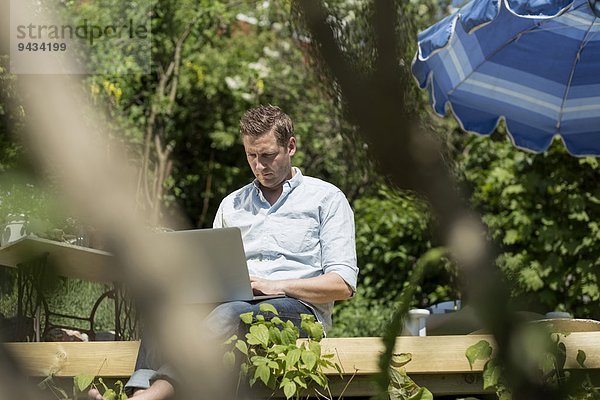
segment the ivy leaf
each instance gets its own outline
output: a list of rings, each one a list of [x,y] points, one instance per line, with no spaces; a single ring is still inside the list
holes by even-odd
[[[251,312],[247,312],[249,313],[244,313],[240,315],[240,319],[245,323],[247,324],[251,324],[253,320],[253,313]]]
[[[94,379],[94,375],[88,374],[80,374],[74,377],[74,383],[79,390],[79,391],[83,391],[89,387],[93,381]]]
[[[297,348],[290,350],[287,354],[285,359],[286,367],[286,368],[290,369],[296,365],[300,359],[302,351],[301,349]]]
[[[281,331],[275,327],[271,326],[269,329],[269,335],[271,342],[276,343],[280,343],[282,342],[281,337]]]
[[[260,379],[267,387],[269,380],[271,371],[270,370],[268,366],[263,364],[263,365],[258,366],[255,372],[254,376],[255,380],[256,378]]]
[[[231,351],[229,351],[224,354],[223,358],[223,362],[226,368],[232,371],[235,366],[235,354]]]
[[[275,315],[279,315],[278,312],[272,304],[268,303],[261,303],[259,306],[260,311],[263,312],[269,312]]]
[[[423,387],[421,387],[416,393],[407,398],[407,400],[433,400],[433,396],[431,392],[427,389]]]
[[[321,347],[319,343],[317,342],[311,341],[309,344],[309,349],[318,357],[320,356],[321,352]]]
[[[249,365],[245,362],[240,365],[240,372],[241,376],[246,377],[248,374],[249,369]]]
[[[467,349],[465,354],[469,362],[471,370],[473,368],[473,364],[478,360],[484,360],[489,359],[492,353],[492,349],[489,343],[484,340],[480,340],[479,342],[471,346]]]
[[[239,351],[245,355],[248,355],[248,348],[246,342],[242,341],[243,340],[238,340],[235,345],[235,346]]]
[[[310,334],[312,339],[316,341],[319,341],[323,339],[324,333],[323,327],[321,323],[313,323],[310,329]]]
[[[310,370],[312,370],[316,364],[317,360],[317,356],[312,352],[308,350],[303,350],[302,353],[301,358],[303,362],[307,367]]]
[[[408,377],[404,369],[391,368],[389,369],[390,375],[390,384],[391,386],[399,389],[400,388],[404,385],[409,378]]]
[[[281,343],[284,345],[290,345],[295,344],[298,337],[296,333],[293,329],[286,327],[281,332]]]
[[[227,339],[224,343],[224,345],[228,345],[232,343],[233,343],[233,341],[237,340],[237,335],[232,335],[231,337]]]
[[[498,385],[500,379],[501,371],[501,367],[491,360],[486,363],[483,372],[483,389],[485,390],[493,388]]]
[[[293,380],[299,386],[306,389],[308,387],[306,383],[302,377],[300,376],[295,376]]]
[[[264,325],[254,325],[250,327],[250,334],[254,336],[259,342],[261,344],[266,347],[267,345],[268,347],[269,337],[269,332],[268,328]]]
[[[286,397],[286,399],[288,399],[292,397],[296,394],[296,384],[292,381],[288,381],[284,386],[283,388],[284,394]]]
[[[316,374],[312,373],[309,375],[312,380],[316,382],[319,386],[324,387],[326,386],[326,380],[325,376],[321,374]]]
[[[583,368],[586,368],[584,364],[587,357],[585,352],[581,350],[578,350],[576,358],[577,363]]]
[[[412,360],[412,353],[395,353],[397,354],[392,354],[392,358],[390,364],[394,367],[402,367]]]

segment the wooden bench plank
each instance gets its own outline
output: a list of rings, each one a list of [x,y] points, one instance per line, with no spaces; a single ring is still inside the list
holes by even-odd
[[[96,374],[100,368],[100,375],[111,377],[122,377],[130,375],[133,370],[139,345],[137,341],[120,341],[118,342],[74,342],[68,343],[52,342],[30,343],[9,343],[5,344],[10,352],[22,363],[28,373],[33,376],[47,376],[51,371],[57,376],[73,376],[83,372]],[[466,348],[482,339],[493,343],[491,336],[485,335],[462,335],[458,336],[397,337],[395,352],[412,353],[412,360],[404,367],[409,374],[423,375],[440,374],[460,374],[481,372],[484,362],[477,362],[472,371],[465,356]],[[323,351],[335,354],[335,359],[341,366],[346,375],[370,375],[378,372],[378,361],[383,348],[382,338],[374,337],[365,338],[326,338],[321,342]],[[566,368],[575,369],[580,368],[575,359],[578,350],[582,350],[587,354],[586,367],[592,369],[600,369],[600,332],[575,332],[563,339],[568,351]]]
[[[6,348],[20,363],[30,376],[47,376],[51,374],[58,376],[75,376],[82,373],[89,373],[101,376],[112,377],[128,377],[133,371],[139,347],[139,341],[110,341],[108,342],[47,342],[25,343],[5,343]]]

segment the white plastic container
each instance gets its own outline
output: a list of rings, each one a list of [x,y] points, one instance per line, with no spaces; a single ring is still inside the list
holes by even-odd
[[[413,336],[426,336],[426,321],[430,314],[430,311],[426,309],[413,309],[409,311],[405,323],[403,333],[404,335]]]

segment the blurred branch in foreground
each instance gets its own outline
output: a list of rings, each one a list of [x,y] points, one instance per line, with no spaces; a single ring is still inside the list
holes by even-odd
[[[328,12],[322,2],[296,2],[295,6],[306,24],[319,57],[328,68],[344,99],[350,119],[359,126],[360,131],[382,168],[400,188],[413,190],[423,195],[430,203],[436,215],[443,240],[459,266],[467,300],[477,309],[482,321],[494,333],[499,349],[499,360],[507,365],[515,399],[553,398],[545,391],[543,397],[538,383],[528,380],[527,375],[522,373],[519,361],[509,356],[508,350],[511,346],[513,328],[516,322],[507,306],[507,291],[502,285],[498,272],[494,265],[494,252],[486,240],[485,229],[480,220],[462,199],[443,159],[439,143],[417,123],[416,118],[408,113],[405,98],[408,84],[412,84],[407,67],[400,62],[399,54],[404,54],[403,43],[414,38],[398,35],[398,4],[391,0],[375,1],[371,26],[375,39],[377,57],[372,67],[356,67],[348,62],[327,19]],[[385,367],[378,382],[382,393],[387,387],[389,378]],[[386,339],[388,360],[394,338],[399,332],[388,332]]]
[[[180,307],[179,278],[185,275],[178,273],[179,261],[188,256],[186,248],[164,250],[157,246],[149,246],[144,228],[149,217],[136,212],[136,173],[128,165],[125,150],[112,146],[110,156],[105,151],[108,139],[102,134],[100,119],[83,111],[92,109],[83,95],[78,80],[69,76],[49,75],[20,75],[16,81],[28,118],[26,143],[39,161],[40,169],[52,175],[64,194],[63,201],[74,215],[87,217],[86,222],[96,227],[107,236],[108,250],[114,252],[124,280],[143,306],[150,324],[148,329],[154,332],[169,361],[176,360],[175,367],[183,371],[180,393],[185,397],[216,399],[227,387],[221,375],[221,369],[213,367],[221,360],[214,354],[220,347],[211,345],[202,328],[203,309],[188,309]],[[20,379],[14,379],[15,387],[0,385],[0,398],[26,398],[27,396],[13,395],[12,389],[25,391]],[[26,12],[19,9],[19,2],[13,2],[11,13]],[[0,368],[10,368],[3,356],[0,360]]]

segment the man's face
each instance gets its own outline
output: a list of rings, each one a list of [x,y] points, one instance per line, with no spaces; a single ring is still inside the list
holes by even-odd
[[[295,138],[291,137],[288,142],[286,147],[282,147],[278,143],[273,131],[258,137],[254,137],[247,135],[243,135],[243,143],[248,162],[256,178],[263,187],[271,189],[276,188],[281,185],[284,180],[292,178],[291,159],[296,150]]]

